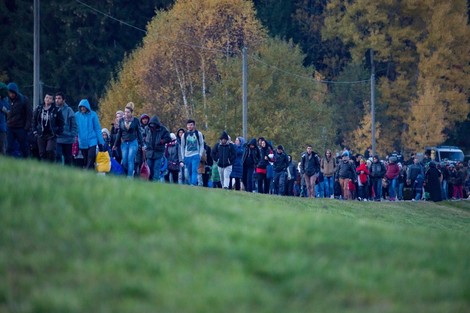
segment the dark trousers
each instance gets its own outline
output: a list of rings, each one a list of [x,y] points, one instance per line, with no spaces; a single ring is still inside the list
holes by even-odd
[[[90,147],[87,149],[80,149],[82,153],[84,160],[84,167],[82,168],[94,170],[95,166],[94,166],[96,158],[96,145],[91,147]]]
[[[267,194],[269,193],[270,184],[266,174],[258,173],[258,193],[262,193]]]
[[[253,190],[253,180],[254,166],[249,167],[245,166],[243,166],[243,176],[242,180],[245,187],[245,191],[250,192],[254,191]]]
[[[3,132],[0,132],[0,155],[6,155],[7,141],[7,134]]]
[[[63,163],[66,165],[72,165],[73,156],[72,153],[72,144],[57,143],[56,154],[56,160],[58,163],[62,163],[62,156],[63,158]]]
[[[40,161],[41,160],[46,160],[50,162],[55,162],[56,144],[56,137],[54,136],[39,136],[38,138],[37,136],[37,141],[39,152]]]
[[[179,171],[174,171],[168,170],[167,174],[164,176],[165,180],[167,183],[171,183],[178,184],[178,179]],[[170,180],[170,175],[172,179],[172,181],[170,181]]]
[[[26,158],[29,156],[29,149],[30,151],[27,131],[23,128],[10,128],[8,129],[7,138],[8,145],[7,148],[7,154],[11,156],[15,156],[16,152],[15,150],[16,146],[17,141],[21,152],[21,157]]]
[[[274,180],[274,194],[281,195],[285,195],[285,190],[286,172],[284,171],[280,172],[275,172],[273,182]]]

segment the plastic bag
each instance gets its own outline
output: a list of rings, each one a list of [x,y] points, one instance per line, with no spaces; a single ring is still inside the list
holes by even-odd
[[[110,172],[111,168],[111,162],[109,154],[107,151],[99,151],[96,156],[95,163],[96,171],[100,173],[105,173]]]

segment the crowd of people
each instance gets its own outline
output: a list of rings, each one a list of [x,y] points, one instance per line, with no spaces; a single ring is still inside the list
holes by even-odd
[[[124,110],[117,111],[111,129],[101,128],[99,118],[86,99],[80,100],[77,113],[67,105],[65,95],[59,91],[54,95],[46,93],[43,103],[33,110],[27,98],[21,93],[16,83],[0,84],[0,154],[26,158],[31,156],[40,160],[78,166],[88,169],[94,169],[97,152],[108,152],[115,166],[111,167],[111,174],[123,174],[132,179],[140,176],[143,165],[148,165],[150,181],[239,190],[285,196],[370,201],[425,200],[439,201],[450,199],[461,199],[469,197],[470,181],[469,168],[460,162],[456,163],[449,162],[435,163],[427,154],[422,161],[417,157],[412,156],[406,162],[396,153],[382,159],[377,155],[371,155],[370,148],[362,154],[354,154],[347,148],[333,154],[329,148],[322,154],[316,152],[310,144],[306,144],[299,162],[294,162],[281,144],[275,145],[263,137],[253,138],[247,142],[244,137],[236,137],[233,141],[227,132],[223,131],[215,145],[209,146],[203,135],[196,127],[196,122],[189,118],[185,128],[180,128],[173,134],[161,122],[158,117],[145,114],[136,117],[133,102],[126,104]]]

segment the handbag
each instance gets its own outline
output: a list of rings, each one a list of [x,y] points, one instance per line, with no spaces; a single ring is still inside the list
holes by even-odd
[[[150,174],[150,169],[146,160],[145,153],[143,155],[143,162],[140,169],[140,178],[144,180],[149,180]]]
[[[111,162],[109,154],[107,151],[99,151],[96,156],[95,163],[95,167],[97,172],[101,173],[105,173],[110,172],[111,168]]]
[[[180,168],[179,163],[180,162],[174,161],[169,161],[168,164],[168,169],[171,171],[179,171]]]

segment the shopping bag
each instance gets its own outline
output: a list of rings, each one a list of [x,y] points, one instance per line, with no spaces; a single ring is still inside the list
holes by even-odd
[[[143,162],[140,169],[140,178],[144,180],[149,180],[150,174],[150,169],[147,162],[144,153],[144,157]]]
[[[102,173],[106,173],[110,171],[111,169],[111,162],[109,154],[107,151],[99,151],[96,156],[95,163],[95,167],[97,172]]]

